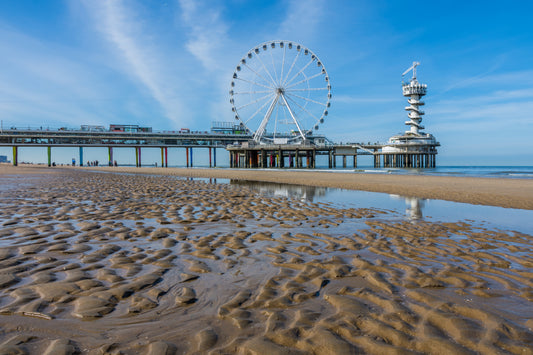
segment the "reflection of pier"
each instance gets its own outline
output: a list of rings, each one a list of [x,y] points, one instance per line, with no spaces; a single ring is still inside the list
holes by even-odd
[[[272,196],[278,196],[295,198],[301,200],[313,202],[314,198],[320,196],[325,196],[328,188],[311,186],[295,185],[291,185],[278,183],[236,180],[230,180],[230,184],[248,187],[255,191]]]

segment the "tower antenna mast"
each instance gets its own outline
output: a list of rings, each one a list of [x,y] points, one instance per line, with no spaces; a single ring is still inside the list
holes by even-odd
[[[407,69],[402,75],[402,78],[410,71],[412,70],[413,71],[413,75],[412,80],[415,80],[416,82],[416,67],[421,64],[420,63],[415,61],[416,62],[413,62],[412,66]]]

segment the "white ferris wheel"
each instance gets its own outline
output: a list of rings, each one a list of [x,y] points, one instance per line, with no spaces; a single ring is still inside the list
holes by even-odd
[[[330,107],[331,91],[330,80],[324,65],[311,50],[295,42],[275,40],[263,43],[250,50],[240,61],[235,70],[231,84],[230,101],[236,120],[240,121],[253,135],[253,140],[257,143],[296,143],[305,141],[312,133],[313,129],[317,130],[324,121]]]

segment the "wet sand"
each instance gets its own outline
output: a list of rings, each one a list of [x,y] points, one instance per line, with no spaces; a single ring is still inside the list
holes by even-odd
[[[98,170],[182,176],[191,177],[220,178],[260,181],[326,187],[330,187],[386,193],[426,199],[438,199],[465,203],[524,209],[533,209],[533,179],[476,178],[472,177],[454,177],[410,175],[358,174],[308,171],[304,169],[300,171],[216,169],[157,168],[113,167],[99,167]]]
[[[0,168],[0,353],[181,354],[351,354],[356,353],[501,354],[533,354],[533,237],[519,232],[491,230],[469,223],[410,222],[377,209],[334,208],[330,205],[257,194],[245,187],[141,174],[104,174],[76,169]]]

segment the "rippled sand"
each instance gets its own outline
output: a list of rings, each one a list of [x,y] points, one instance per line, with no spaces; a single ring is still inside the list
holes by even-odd
[[[463,222],[455,223],[409,222],[387,212],[373,209],[339,209],[326,204],[259,195],[244,187],[220,185],[165,176],[126,175],[60,170],[45,175],[39,169],[23,174],[0,174],[0,353],[63,354],[75,353],[216,354],[236,353],[271,354],[429,353],[436,354],[504,353],[533,354],[533,237],[516,232],[491,230]]]

